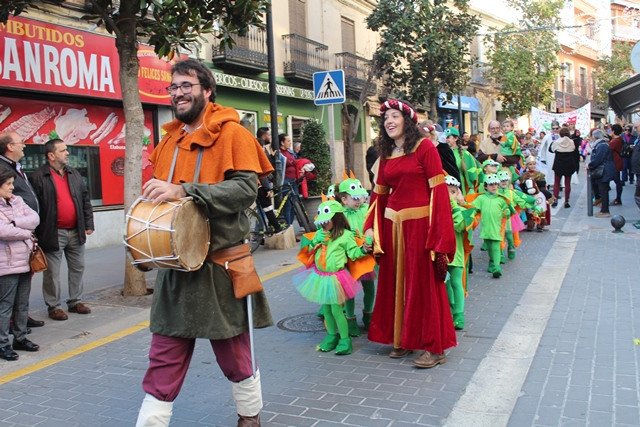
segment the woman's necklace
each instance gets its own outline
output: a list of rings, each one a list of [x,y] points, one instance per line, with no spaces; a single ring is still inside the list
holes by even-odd
[[[403,147],[400,147],[394,144],[395,146],[393,150],[393,153],[402,153],[403,151]]]

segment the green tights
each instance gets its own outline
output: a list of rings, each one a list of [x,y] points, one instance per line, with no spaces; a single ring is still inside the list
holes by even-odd
[[[373,280],[367,280],[365,281],[361,281],[363,288],[363,302],[364,306],[363,311],[367,313],[371,313],[373,309],[374,302],[375,296],[375,285]],[[346,301],[345,300],[344,309],[347,318],[351,318],[355,317],[355,299],[353,298]]]
[[[324,316],[328,334],[334,335],[338,333],[342,339],[349,337],[348,324],[344,314],[342,305],[338,304],[323,304]]]

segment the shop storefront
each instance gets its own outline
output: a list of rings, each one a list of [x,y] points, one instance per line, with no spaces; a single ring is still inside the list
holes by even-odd
[[[121,241],[121,236],[110,238],[106,234],[115,235],[113,225],[121,229],[123,220],[125,123],[119,78],[119,62],[114,38],[94,33],[20,17],[11,17],[5,25],[0,25],[0,90],[0,131],[17,131],[26,143],[22,163],[27,173],[45,164],[44,143],[54,136],[63,139],[68,146],[70,153],[69,164],[80,171],[85,180],[96,215],[96,237],[90,240],[97,246]],[[138,53],[140,64],[139,83],[145,118],[145,131],[142,169],[143,181],[150,178],[152,171],[148,158],[154,144],[158,139],[158,111],[169,109],[170,101],[165,89],[170,81],[170,63],[158,59],[150,46],[140,46]]]
[[[240,115],[241,122],[254,136],[259,127],[271,127],[271,116],[269,104],[269,93],[267,81],[248,78],[225,73],[218,70],[213,70],[217,88],[217,95],[216,102],[237,109]],[[301,128],[309,119],[322,120],[322,108],[314,105],[314,95],[312,90],[300,88],[278,83],[276,89],[278,96],[277,102],[278,112],[278,133],[289,133],[295,143],[301,140]]]
[[[464,96],[453,96],[451,100],[447,100],[446,93],[440,93],[438,101],[438,113],[439,123],[445,128],[451,126],[464,129],[462,130],[471,134],[478,134],[478,120],[479,102],[476,98]],[[460,126],[459,110],[462,114],[462,126]],[[458,100],[460,97],[460,103]]]

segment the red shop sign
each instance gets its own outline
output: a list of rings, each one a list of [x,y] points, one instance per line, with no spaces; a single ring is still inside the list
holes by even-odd
[[[20,17],[10,17],[5,25],[0,24],[0,86],[11,88],[86,96],[104,99],[122,99],[119,78],[119,60],[113,37],[91,33]],[[139,92],[142,103],[170,105],[170,98],[165,89],[171,82],[171,62],[158,58],[151,47],[140,45],[138,51],[138,58],[140,62],[139,79]]]

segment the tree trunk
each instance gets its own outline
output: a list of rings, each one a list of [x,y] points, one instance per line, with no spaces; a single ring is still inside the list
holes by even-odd
[[[429,118],[435,123],[437,123],[438,117],[437,108],[438,102],[438,98],[433,96],[430,100],[430,107]]]
[[[128,212],[131,205],[141,193],[142,179],[142,156],[144,129],[144,116],[139,94],[138,81],[139,61],[137,55],[137,41],[136,36],[135,17],[122,16],[118,23],[120,34],[116,41],[120,62],[120,80],[122,91],[122,98],[126,127],[125,171],[124,180],[124,212]],[[123,294],[127,296],[136,296],[145,295],[147,291],[144,273],[132,266],[128,259],[124,259],[126,264]],[[127,14],[126,8],[120,8],[121,14]]]
[[[357,124],[355,124],[353,116],[349,112],[348,105],[345,101],[342,105],[341,111],[343,119],[346,122],[347,126],[346,132],[343,132],[344,141],[345,159],[345,171],[348,175],[350,171],[354,169],[354,161],[355,157],[354,150],[354,144],[355,136],[353,130],[355,127],[357,130]],[[338,174],[340,177],[342,176]]]

